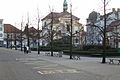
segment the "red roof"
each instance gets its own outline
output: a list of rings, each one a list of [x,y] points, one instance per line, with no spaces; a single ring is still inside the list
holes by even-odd
[[[20,30],[12,25],[10,24],[4,24],[4,33],[21,33],[21,30]]]
[[[29,33],[38,33],[38,31],[38,30],[33,27],[29,27],[31,28],[28,28]],[[24,32],[25,34],[27,31],[27,27],[25,27]],[[42,31],[40,30],[39,30],[40,33]]]

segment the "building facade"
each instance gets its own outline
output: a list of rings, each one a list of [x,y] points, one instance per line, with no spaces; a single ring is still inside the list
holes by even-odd
[[[107,30],[107,34],[109,42],[109,46],[110,44],[112,48],[120,48],[120,20],[115,20],[117,21],[113,21],[108,27]]]
[[[0,46],[3,46],[4,40],[4,30],[3,23],[3,19],[0,19]]]
[[[103,36],[104,22],[104,15],[100,15],[100,13],[94,11],[90,13],[88,18],[87,21],[87,44],[102,44],[103,40]],[[120,20],[120,10],[118,7],[117,11],[114,7],[112,10],[112,12],[107,13],[106,16],[106,27],[108,27],[111,23],[115,21]],[[106,37],[107,35],[107,39],[109,39],[109,35],[107,32]],[[107,29],[106,31],[110,33]],[[109,45],[111,46],[110,43]]]
[[[4,46],[7,47],[15,47],[15,45],[20,45],[20,38],[21,30],[20,30],[14,26],[10,24],[4,24]]]
[[[51,29],[53,32],[53,40],[60,39],[61,39],[65,42],[63,43],[70,43],[70,42],[69,38],[70,39],[71,23],[71,17],[72,19],[72,24],[73,40],[73,44],[75,45],[79,45],[83,42],[80,41],[81,36],[81,32],[84,31],[84,28],[82,24],[80,23],[79,22],[79,18],[73,15],[67,11],[68,7],[67,1],[65,0],[64,0],[63,7],[63,12],[58,13],[56,12],[52,12],[47,15],[47,16],[42,19],[42,34],[44,38],[43,39],[43,45],[47,45],[47,42],[48,44],[51,40],[50,41]],[[52,30],[51,28],[52,26]]]

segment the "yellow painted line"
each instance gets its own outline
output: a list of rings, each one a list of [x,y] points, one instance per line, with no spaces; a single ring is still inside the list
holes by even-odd
[[[46,65],[44,64],[39,67],[34,67],[31,69],[54,69],[49,67],[54,67],[58,66],[58,64],[54,64]]]
[[[79,73],[81,72],[75,69],[66,69],[64,70],[54,70],[42,71],[37,71],[38,73],[43,74],[49,74],[62,73]]]
[[[15,59],[20,61],[21,60],[41,60],[38,58],[17,58]]]
[[[37,71],[38,73],[43,74],[41,71]]]
[[[31,69],[54,69],[54,68],[42,67],[34,67]]]
[[[31,62],[26,62],[23,64],[35,64],[43,61],[37,61],[33,62],[29,61]]]
[[[41,66],[44,67],[55,67],[59,65],[57,64],[48,64],[50,65]]]
[[[35,64],[33,63],[23,63],[26,64]]]

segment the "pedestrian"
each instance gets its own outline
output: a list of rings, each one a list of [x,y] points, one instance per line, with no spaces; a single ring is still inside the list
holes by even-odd
[[[26,53],[26,49],[27,51],[25,44],[24,46],[24,53]]]
[[[28,55],[29,49],[28,45],[26,48],[27,53]]]

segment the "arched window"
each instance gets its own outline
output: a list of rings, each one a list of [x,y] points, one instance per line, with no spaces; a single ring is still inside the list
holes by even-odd
[[[71,25],[67,24],[67,31],[70,31],[70,26]]]
[[[75,42],[78,43],[78,38],[77,39],[76,37]]]

